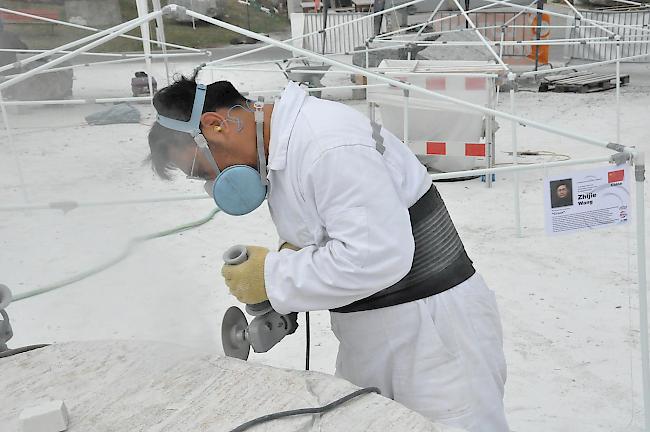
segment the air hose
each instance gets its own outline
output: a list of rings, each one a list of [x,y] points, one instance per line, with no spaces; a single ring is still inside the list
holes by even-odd
[[[231,430],[230,432],[242,432],[262,423],[278,419],[292,416],[312,414],[322,414],[332,410],[352,399],[364,394],[373,393],[381,394],[380,390],[375,387],[370,387],[366,388],[363,388],[338,399],[326,405],[319,407],[307,408],[284,411],[266,415],[249,421]]]
[[[130,239],[125,249],[118,255],[108,261],[68,278],[36,289],[15,295],[13,301],[21,300],[52,291],[82,280],[91,276],[99,273],[115,265],[123,260],[131,254],[136,246],[147,241],[167,236],[189,230],[203,225],[213,219],[220,210],[219,208],[215,208],[204,218],[168,229]]]

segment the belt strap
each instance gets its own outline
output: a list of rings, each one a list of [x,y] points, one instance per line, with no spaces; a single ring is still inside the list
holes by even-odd
[[[415,242],[415,251],[411,270],[402,280],[366,298],[337,309],[333,309],[332,312],[346,313],[377,309],[396,305],[432,296],[450,289],[466,280],[474,274],[475,270],[450,219],[443,201],[434,185],[409,209],[413,235]]]

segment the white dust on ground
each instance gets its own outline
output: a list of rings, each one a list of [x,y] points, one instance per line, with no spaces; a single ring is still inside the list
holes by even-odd
[[[509,374],[506,392],[507,413],[513,430],[539,432],[551,430],[628,431],[641,430],[639,348],[634,225],[552,238],[544,234],[542,206],[542,171],[520,174],[523,238],[515,237],[511,175],[500,175],[491,190],[478,180],[438,185],[472,259],[498,297],[502,315]],[[228,294],[220,275],[221,255],[230,246],[237,243],[275,247],[277,239],[266,206],[247,216],[236,218],[221,214],[201,228],[148,242],[122,263],[97,275],[51,293],[14,303],[9,308],[15,335],[9,346],[80,340],[123,339],[164,341],[220,353],[219,325],[225,309],[238,303]],[[31,204],[67,199],[88,201],[202,193],[202,185],[179,176],[174,182],[161,182],[141,161],[149,154],[145,136],[153,119],[149,108],[141,105],[142,125],[84,126],[83,116],[104,107],[85,106],[10,110],[17,150]],[[130,237],[165,229],[204,217],[213,207],[209,200],[170,203],[84,208],[69,212],[45,211],[3,213],[0,219],[0,280],[17,294],[73,275],[118,255]],[[614,141],[614,91],[591,94],[517,93],[519,115]],[[648,108],[650,101],[648,82],[633,82],[622,91],[622,143],[648,148]],[[85,68],[76,73],[75,95],[79,97],[129,96],[129,79],[138,67],[113,66],[94,71]],[[520,150],[548,150],[577,158],[608,154],[603,150],[528,128],[519,128]],[[326,312],[312,313],[312,369],[333,374],[337,347]],[[252,354],[250,361],[300,370],[304,365],[304,324],[267,354]],[[4,137],[0,146],[0,202],[5,205],[22,203],[16,162]],[[264,88],[280,88],[283,75],[248,73],[215,75]],[[497,137],[497,162],[507,163],[510,144],[510,122],[502,121]],[[519,162],[551,160],[547,157],[526,157]],[[344,83],[346,78],[327,78],[324,83]],[[156,65],[156,77],[163,84],[161,64]],[[178,70],[189,70],[190,63],[175,65]],[[365,110],[363,102],[352,104]]]

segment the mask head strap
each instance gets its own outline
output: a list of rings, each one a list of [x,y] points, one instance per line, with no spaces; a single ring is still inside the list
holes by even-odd
[[[200,122],[205,100],[207,89],[206,84],[197,84],[191,116],[188,121],[183,121],[166,117],[158,114],[157,121],[163,127],[180,132],[184,132],[190,134],[199,148],[215,171],[217,176],[221,172],[208,147],[207,141],[202,134],[200,127]]]
[[[264,104],[264,99],[260,96],[258,100],[254,104],[254,115],[256,126],[257,152],[258,160],[258,167],[260,174],[262,185],[268,185],[269,183],[267,176],[267,168],[266,157],[264,149],[263,129],[264,123],[264,114],[263,110]]]

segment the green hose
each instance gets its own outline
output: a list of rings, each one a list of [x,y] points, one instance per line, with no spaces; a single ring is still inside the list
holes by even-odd
[[[137,245],[146,241],[178,233],[198,227],[210,221],[221,210],[215,207],[208,215],[201,219],[169,229],[137,237],[130,239],[126,247],[120,254],[104,263],[66,279],[62,280],[58,282],[23,293],[17,294],[13,297],[13,301],[21,300],[39,295],[74,283],[96,274],[107,269],[120,262],[130,255]]]

